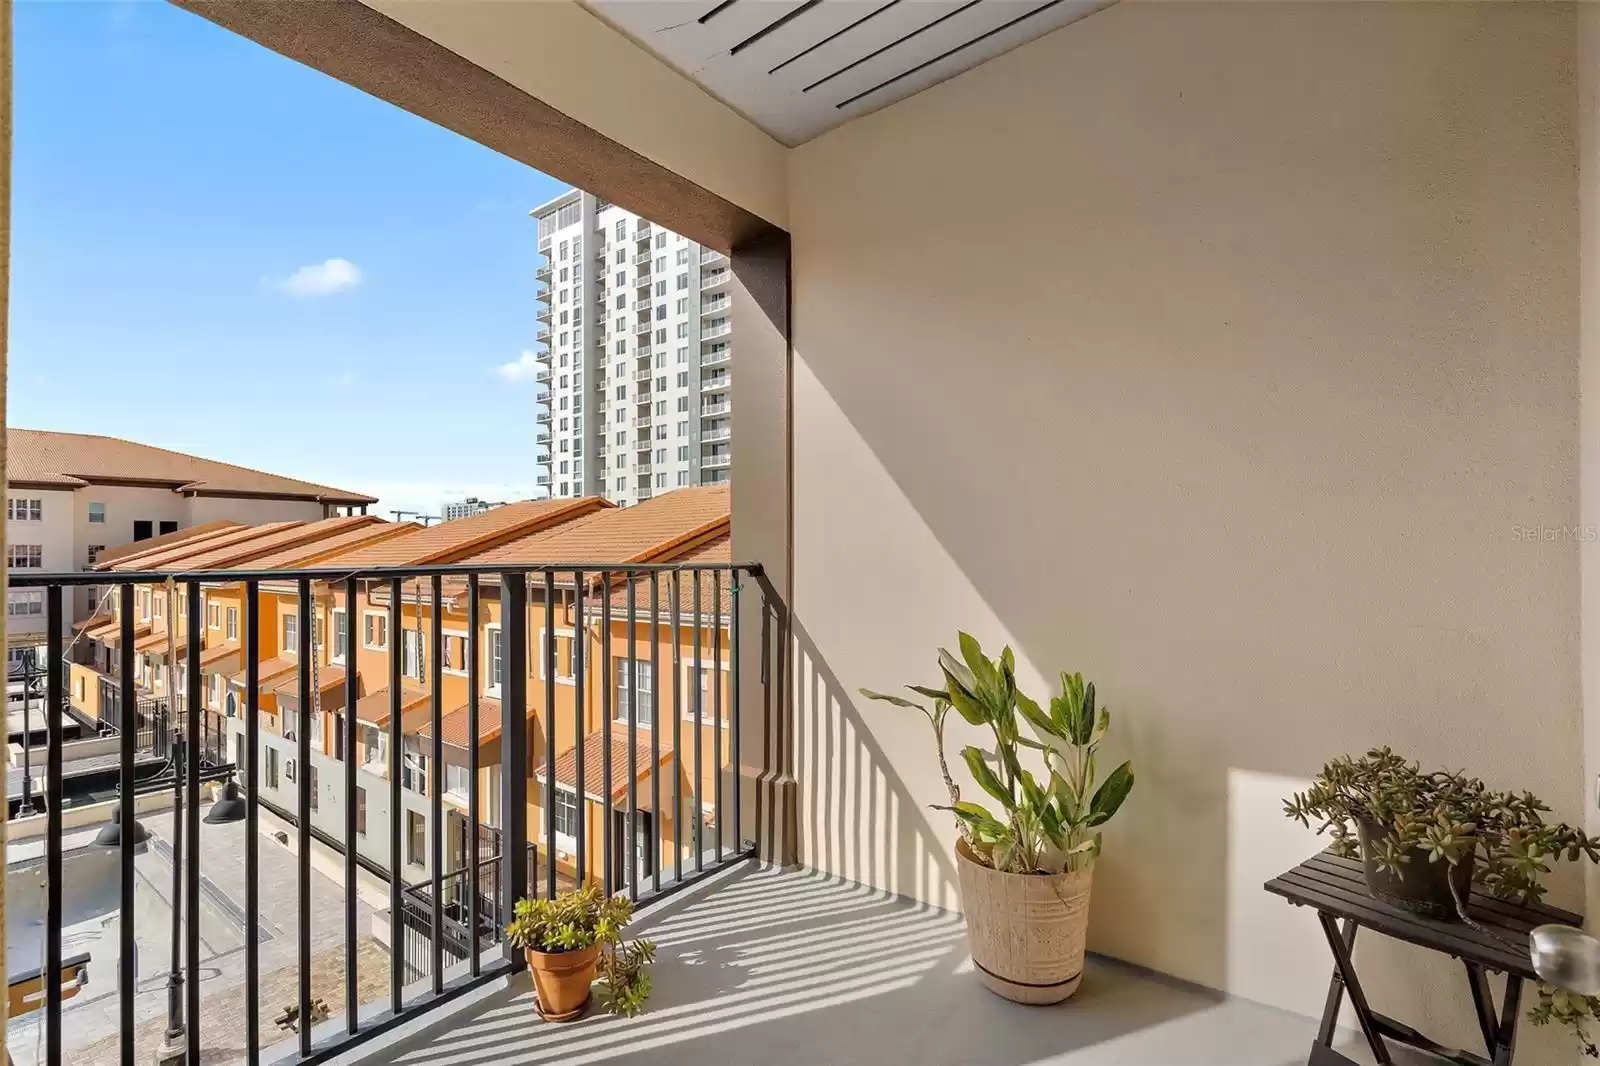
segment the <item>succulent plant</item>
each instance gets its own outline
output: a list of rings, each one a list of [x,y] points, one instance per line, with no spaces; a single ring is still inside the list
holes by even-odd
[[[624,896],[604,896],[598,887],[589,884],[580,890],[563,893],[552,899],[522,899],[515,904],[513,920],[506,927],[506,939],[514,948],[549,953],[563,953],[601,945],[599,979],[604,987],[608,1008],[612,1013],[631,1017],[640,1011],[651,990],[651,980],[646,968],[654,960],[655,944],[644,939],[625,944],[621,936],[633,913],[632,903]]]

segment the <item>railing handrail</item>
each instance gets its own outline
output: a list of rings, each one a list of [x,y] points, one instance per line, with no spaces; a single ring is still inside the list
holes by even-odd
[[[299,569],[110,571],[32,574],[15,571],[8,575],[10,588],[39,588],[55,585],[67,587],[116,584],[161,584],[167,581],[233,584],[248,581],[379,579],[448,576],[523,574],[527,576],[549,574],[557,576],[579,571],[592,575],[607,571],[617,575],[632,572],[644,574],[694,571],[759,574],[764,568],[757,562],[708,563],[692,562],[636,563],[613,560],[550,563],[479,563],[388,565],[351,568],[309,567]]]

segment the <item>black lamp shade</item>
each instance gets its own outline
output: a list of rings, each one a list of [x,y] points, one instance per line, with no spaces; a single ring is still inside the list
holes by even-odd
[[[121,805],[113,809],[111,820],[100,829],[95,838],[94,843],[99,846],[109,848],[121,848],[123,830],[121,822]],[[149,832],[136,818],[132,823],[132,838],[136,852],[144,852],[148,846]]]
[[[203,821],[209,824],[225,824],[243,821],[247,813],[247,802],[243,796],[235,780],[230,778],[225,784]]]

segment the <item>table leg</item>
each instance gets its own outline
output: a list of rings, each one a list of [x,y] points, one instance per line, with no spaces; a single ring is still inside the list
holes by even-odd
[[[1481,965],[1463,960],[1467,974],[1475,1012],[1488,1053],[1492,1057],[1495,1053],[1499,1034],[1494,1014],[1494,1006],[1492,996],[1485,973]]]
[[[1337,1024],[1337,1019],[1342,1002],[1344,986],[1337,964],[1331,978],[1323,1015],[1317,1036],[1318,1043],[1331,1048]],[[1341,938],[1347,951],[1351,950],[1359,927],[1349,919],[1345,919],[1342,924],[1342,933]]]
[[[1508,974],[1506,978],[1506,986],[1502,1004],[1501,1017],[1496,1038],[1497,1045],[1492,1052],[1494,1066],[1510,1066],[1515,1049],[1517,1026],[1520,1019],[1520,1000],[1522,979],[1513,975]]]
[[[1379,1066],[1391,1066],[1392,1059],[1372,1017],[1370,1009],[1358,980],[1345,939],[1332,915],[1319,911],[1318,918],[1335,959],[1338,975],[1350,997],[1353,1010]],[[1513,998],[1508,985],[1508,1002]],[[1502,1066],[1497,1058],[1495,1066]]]

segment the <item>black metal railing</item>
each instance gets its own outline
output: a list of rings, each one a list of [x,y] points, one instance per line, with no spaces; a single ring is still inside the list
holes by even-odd
[[[312,890],[314,848],[342,856],[343,996],[328,988],[329,1019],[299,1026],[289,1061],[318,1064],[525,963],[500,934],[516,900],[588,882],[647,903],[756,853],[759,817],[745,817],[741,753],[747,710],[764,739],[781,704],[783,608],[756,565],[603,564],[379,567],[356,571],[297,570],[11,575],[11,586],[46,591],[48,705],[64,702],[67,677],[61,633],[67,590],[86,584],[118,586],[115,701],[122,787],[103,840],[119,853],[121,974],[101,978],[117,995],[121,1064],[136,1062],[134,858],[147,833],[136,821],[135,794],[171,791],[171,954],[166,1035],[198,1065],[206,1039],[200,1008],[202,948],[199,922],[203,866],[236,861],[201,847],[201,808],[210,802],[207,822],[242,820],[245,1053],[250,1066],[278,1039],[263,1033],[260,1004],[262,924],[297,930],[298,1018],[313,1019]],[[313,728],[265,742],[260,663],[283,651],[261,627],[265,596],[287,597],[298,612],[298,708],[313,708],[313,619],[320,608],[345,611],[343,706],[320,706],[325,731],[343,750],[318,752],[323,772],[313,795]],[[48,716],[45,943],[44,1062],[72,1062],[63,1016],[63,861],[61,715]],[[169,705],[140,698],[134,667],[134,590],[143,586],[174,588],[187,607],[166,615],[188,628],[181,691]],[[237,719],[202,706],[203,588],[236,590],[243,598],[243,707]],[[387,1003],[363,1004],[358,986],[358,872],[388,881],[390,927]],[[270,861],[293,863],[298,883],[293,912],[263,915],[262,814],[296,834],[298,846]],[[386,781],[373,785],[356,728],[332,729],[333,717],[356,723],[358,696],[388,687]],[[362,607],[387,613],[387,668],[359,678]],[[450,734],[451,752],[467,772],[450,780],[452,797],[465,787],[464,809],[447,828],[445,808],[446,713],[466,716]],[[410,733],[428,756],[426,789],[403,792],[401,772]],[[465,631],[464,648],[452,644],[450,674],[466,674],[461,707],[446,707],[445,631]],[[169,753],[159,781],[135,776],[136,757],[153,749]],[[401,653],[407,618],[429,637],[420,663]],[[529,787],[539,788],[543,825],[528,826]],[[301,767],[291,784],[273,780],[286,753]],[[419,685],[431,697],[420,724],[408,701]],[[223,800],[206,800],[201,784],[226,782]],[[426,869],[420,884],[407,886],[404,871],[416,862]],[[481,794],[486,771],[499,783],[492,805]],[[367,801],[373,787],[388,790],[386,812]],[[752,635],[741,655],[741,617]]]

